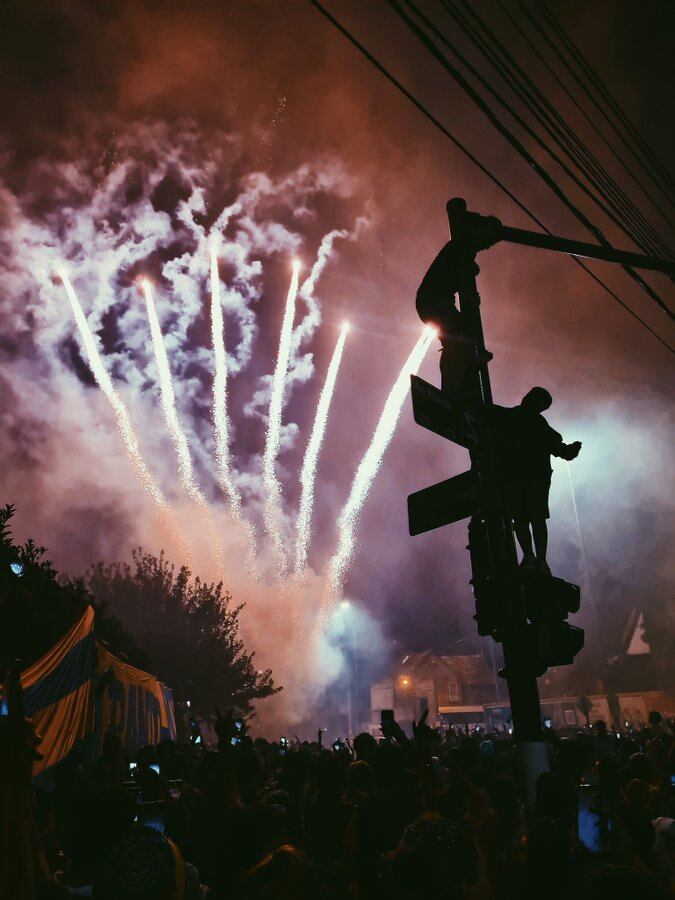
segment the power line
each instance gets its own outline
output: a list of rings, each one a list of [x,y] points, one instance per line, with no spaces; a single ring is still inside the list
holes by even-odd
[[[463,6],[496,49],[496,53],[453,3],[448,3],[441,1],[446,10],[533,115],[548,135],[560,148],[618,215],[624,217],[632,230],[623,229],[647,253],[674,258],[670,248],[555,108],[487,24],[475,11],[467,0],[461,0]]]
[[[618,103],[556,17],[543,0],[535,0],[537,6],[549,23],[563,44],[583,71],[591,81],[600,95],[605,101],[648,161],[653,165],[655,170],[671,192],[675,184],[672,177],[655,153],[625,114]]]
[[[528,46],[534,55],[542,64],[585,120],[602,141],[622,167],[663,218],[671,227],[675,227],[675,225],[661,207],[650,192],[638,178],[634,169],[629,166],[618,153],[611,142],[606,138],[593,119],[586,111],[535,45],[519,22],[514,17],[502,0],[497,0],[499,7],[508,18],[515,29]]]
[[[621,140],[624,145],[638,162],[651,180],[662,192],[663,186],[637,154],[611,120],[588,88],[584,79],[580,78],[563,54],[522,0],[518,0],[520,8],[530,22],[545,41],[551,48],[582,90]],[[670,201],[670,197],[666,192],[666,197]]]
[[[430,53],[446,70],[470,97],[513,148],[525,159],[538,176],[547,185],[572,213],[602,245],[608,247],[612,246],[603,233],[570,199],[549,173],[532,155],[517,137],[505,126],[492,109],[474,89],[459,71],[447,58],[423,29],[418,26],[407,14],[396,0],[387,0],[388,5],[394,10]],[[651,286],[630,266],[622,265],[624,270],[657,304],[671,319],[675,319],[675,315]],[[406,0],[411,7],[416,8],[410,0]]]
[[[558,155],[528,124],[522,117],[475,67],[419,9],[412,1],[404,0],[426,26],[460,61],[479,82],[515,120],[526,133],[552,158],[584,193],[633,241],[646,253],[657,256],[664,252],[660,238],[656,234],[656,242],[646,233],[639,222],[633,224],[633,228],[627,226],[621,217],[632,219],[630,212],[607,195],[594,176],[589,176],[593,186],[600,194],[599,198],[575,175]],[[560,139],[553,135],[551,127],[542,120],[542,114],[537,106],[520,87],[473,28],[454,5],[441,1],[443,6],[513,89],[539,122],[584,175],[588,176],[585,166],[577,161],[573,150],[564,135]],[[666,247],[666,255],[671,255]]]
[[[553,234],[542,221],[523,204],[510,189],[491,172],[431,113],[425,107],[374,55],[317,0],[308,1],[392,84],[465,156],[515,203],[526,215],[549,235]],[[583,262],[576,257],[570,257],[581,268],[671,353],[675,354],[675,349],[670,345]]]

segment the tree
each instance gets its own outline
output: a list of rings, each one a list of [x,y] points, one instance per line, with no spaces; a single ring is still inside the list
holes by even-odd
[[[0,508],[0,661],[19,658],[22,668],[27,668],[51,648],[72,626],[83,613],[88,605],[92,605],[95,612],[95,634],[117,655],[139,667],[147,666],[147,658],[130,634],[125,631],[120,621],[110,613],[104,604],[97,604],[81,580],[70,580],[60,577],[50,560],[46,558],[46,549],[30,538],[22,546],[14,543],[10,526],[16,507],[8,504]]]
[[[210,715],[215,706],[237,706],[245,713],[251,713],[255,701],[276,693],[282,689],[274,685],[271,669],[256,670],[253,653],[246,653],[239,632],[239,618],[244,604],[236,605],[221,583],[204,583],[184,566],[177,571],[166,559],[163,552],[157,557],[138,549],[133,550],[133,563],[97,564],[89,568],[81,581],[98,604],[118,617],[125,629],[132,633],[147,654],[150,670],[173,688],[179,698],[191,700],[194,709]]]
[[[244,713],[251,713],[254,702],[282,690],[274,685],[271,670],[256,671],[253,654],[246,654],[238,629],[242,605],[235,605],[223,586],[204,583],[183,566],[177,573],[161,553],[159,559],[138,549],[133,554],[133,564],[94,565],[79,579],[63,579],[46,556],[46,550],[30,538],[22,546],[14,543],[10,527],[15,508],[9,504],[0,508],[0,662],[18,658],[25,669],[42,656],[67,632],[90,604],[95,610],[95,634],[113,653],[134,666],[148,670],[168,684],[180,699],[192,699],[193,707],[209,715],[215,706],[237,705]]]

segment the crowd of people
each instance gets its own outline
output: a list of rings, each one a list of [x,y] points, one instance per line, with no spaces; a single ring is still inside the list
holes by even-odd
[[[242,720],[217,714],[217,746],[206,748],[197,728],[185,745],[169,741],[143,748],[130,762],[114,730],[107,733],[99,761],[87,768],[75,751],[53,769],[51,786],[36,788],[30,781],[30,765],[37,748],[28,728],[20,748],[0,727],[2,755],[2,866],[17,879],[11,899],[93,897],[97,900],[192,900],[342,898],[473,898],[563,898],[613,900],[669,897],[674,886],[675,822],[675,742],[671,725],[656,713],[644,729],[614,733],[599,721],[592,728],[562,734],[547,728],[551,772],[539,776],[534,810],[526,811],[521,800],[518,758],[510,734],[449,729],[442,735],[420,719],[406,735],[396,722],[387,724],[380,739],[364,732],[353,739],[328,742],[321,732],[313,741],[251,739]]]

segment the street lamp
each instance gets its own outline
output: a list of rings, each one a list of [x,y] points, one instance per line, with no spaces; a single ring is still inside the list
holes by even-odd
[[[345,599],[341,601],[340,607],[346,611],[351,609],[351,632],[352,668],[349,682],[348,699],[348,729],[350,737],[353,737],[353,695],[356,689],[358,678],[358,664],[356,652],[355,623],[355,609],[353,605],[350,601]]]

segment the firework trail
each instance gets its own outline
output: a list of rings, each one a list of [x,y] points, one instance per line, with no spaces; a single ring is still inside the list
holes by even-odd
[[[241,511],[241,498],[239,490],[232,477],[230,463],[230,445],[229,422],[227,410],[227,363],[224,339],[224,327],[220,291],[220,283],[216,251],[212,248],[211,253],[210,280],[211,286],[211,320],[212,342],[214,357],[213,406],[213,417],[215,430],[217,469],[220,484],[235,513]]]
[[[275,462],[279,450],[284,391],[291,349],[292,330],[298,286],[300,263],[294,259],[291,280],[280,335],[277,359],[272,384],[269,408],[268,425],[263,460],[263,485],[265,493],[264,512],[265,527],[271,539],[277,555],[280,572],[284,571],[286,562],[280,525],[281,501],[281,487],[276,477]]]
[[[314,503],[314,488],[319,454],[325,434],[328,416],[348,330],[348,324],[344,323],[341,328],[321,392],[310,437],[307,446],[300,475],[301,493],[297,523],[295,555],[295,574],[299,576],[306,566],[311,535],[311,520]]]
[[[174,388],[165,345],[154,302],[152,288],[148,280],[144,278],[141,284],[145,298],[155,358],[159,376],[161,405],[174,446],[178,461],[179,478],[184,489],[198,507],[207,520],[207,528],[211,542],[213,560],[219,568],[223,567],[224,561],[220,545],[220,538],[205,496],[197,485],[186,435],[181,427],[177,412]]]
[[[232,476],[230,453],[230,427],[227,409],[227,380],[228,374],[224,335],[224,323],[221,303],[220,282],[216,249],[212,246],[211,251],[210,278],[211,288],[211,324],[214,359],[213,402],[212,408],[216,443],[216,454],[218,481],[229,501],[232,514],[237,523],[243,528],[247,541],[247,568],[250,574],[258,577],[254,529],[243,515],[241,493]]]
[[[95,338],[90,328],[69,277],[63,268],[58,268],[57,272],[64,286],[87,356],[91,370],[98,385],[111,406],[128,456],[135,468],[143,486],[152,498],[173,540],[179,547],[182,557],[191,562],[192,555],[180,534],[180,530],[174,514],[162,491],[146,465],[126,406],[114,387],[111,379],[102,362]]]
[[[371,441],[357,468],[347,501],[338,518],[338,545],[328,567],[326,590],[323,603],[322,618],[325,622],[333,605],[339,598],[347,569],[355,546],[355,531],[357,520],[369,493],[374,479],[381,465],[384,454],[392,439],[409,387],[410,375],[417,372],[436,333],[432,328],[426,327],[400,372],[387,398]]]
[[[301,322],[294,331],[292,343],[292,355],[298,352],[301,345],[306,339],[310,338],[320,323],[321,315],[319,306],[314,296],[314,291],[318,281],[330,259],[334,244],[337,239],[345,239],[348,235],[348,231],[340,229],[335,229],[324,235],[318,250],[316,259],[308,275],[299,290],[299,295],[307,306],[307,313]]]

